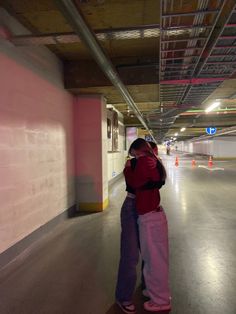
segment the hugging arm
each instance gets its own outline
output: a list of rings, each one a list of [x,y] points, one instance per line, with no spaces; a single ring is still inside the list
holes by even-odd
[[[149,181],[140,188],[142,190],[160,189],[161,189],[162,186],[165,185],[165,181]]]

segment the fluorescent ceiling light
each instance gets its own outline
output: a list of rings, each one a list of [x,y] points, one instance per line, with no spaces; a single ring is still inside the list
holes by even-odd
[[[106,104],[106,108],[113,108],[113,105],[111,104]]]
[[[186,128],[185,127],[181,128],[180,132],[181,131],[182,132],[186,130]]]
[[[176,136],[178,136],[178,133],[173,134]]]
[[[220,104],[220,102],[215,102],[204,111],[207,113],[218,107]]]

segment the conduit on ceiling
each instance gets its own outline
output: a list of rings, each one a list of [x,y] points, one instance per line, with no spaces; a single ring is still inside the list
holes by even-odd
[[[149,133],[152,139],[155,141],[151,131],[145,121],[142,115],[129,92],[121,80],[112,63],[106,55],[93,33],[89,28],[84,19],[77,8],[71,0],[55,0],[55,2],[58,6],[62,14],[78,35],[85,45],[86,45],[93,57],[104,73],[108,78],[121,95],[129,107],[132,109],[139,120]]]

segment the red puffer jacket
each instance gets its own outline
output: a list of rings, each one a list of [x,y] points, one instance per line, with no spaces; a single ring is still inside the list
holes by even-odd
[[[125,167],[124,172],[125,177],[126,181],[131,187],[135,189],[136,199],[136,208],[139,215],[141,215],[154,210],[158,209],[160,205],[160,194],[158,189],[154,189],[146,190],[142,189],[143,185],[150,181],[160,181],[160,175],[156,166],[157,161],[155,157],[143,156],[138,158],[136,166],[134,170],[130,166]]]

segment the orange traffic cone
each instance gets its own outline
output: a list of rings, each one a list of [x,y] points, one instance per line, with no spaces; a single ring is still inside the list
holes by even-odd
[[[175,161],[175,166],[178,167],[179,166],[179,162],[178,157],[177,155]]]
[[[194,158],[192,161],[192,167],[195,167],[196,166],[196,162]]]
[[[213,166],[212,156],[210,156],[208,162],[208,166],[211,167]]]

